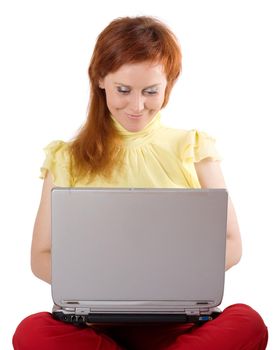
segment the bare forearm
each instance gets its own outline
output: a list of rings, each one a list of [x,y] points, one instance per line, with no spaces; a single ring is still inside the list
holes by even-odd
[[[233,266],[237,264],[240,260],[242,252],[241,241],[237,239],[232,239],[227,237],[226,248],[226,253],[225,270],[227,270],[231,268]]]
[[[35,276],[44,281],[50,284],[51,284],[51,253],[52,252],[49,251],[45,252],[37,253],[36,255],[32,256],[31,263],[32,272],[33,272]]]

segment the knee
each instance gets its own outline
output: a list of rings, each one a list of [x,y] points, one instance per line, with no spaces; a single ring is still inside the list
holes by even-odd
[[[228,313],[230,319],[237,323],[238,327],[243,331],[249,334],[249,335],[254,334],[258,335],[258,334],[263,336],[267,334],[267,328],[262,318],[259,313],[249,306],[245,304],[235,304],[225,308],[224,312]]]
[[[37,349],[38,339],[40,333],[35,331],[39,328],[44,324],[45,324],[47,320],[51,319],[51,315],[47,312],[43,312],[31,315],[24,319],[18,326],[14,334],[13,339],[13,345],[15,350],[30,350]]]

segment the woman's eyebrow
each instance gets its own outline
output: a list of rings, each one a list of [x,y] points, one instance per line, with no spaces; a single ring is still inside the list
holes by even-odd
[[[147,89],[157,87],[162,84],[160,83],[155,83],[157,84],[153,84],[142,89]],[[117,85],[127,87],[125,88],[130,88],[131,90],[132,86],[127,85],[127,84],[115,82],[114,84]]]

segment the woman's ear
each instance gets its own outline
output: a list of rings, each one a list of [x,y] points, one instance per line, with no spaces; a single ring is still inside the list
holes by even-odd
[[[100,79],[99,80],[99,85],[98,83],[99,87],[99,88],[104,89],[105,89],[104,84],[104,82],[102,78]]]

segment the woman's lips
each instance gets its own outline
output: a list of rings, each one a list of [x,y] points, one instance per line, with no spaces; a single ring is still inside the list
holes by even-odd
[[[138,115],[132,114],[127,114],[128,117],[132,119],[137,119],[142,117],[143,115],[142,114]]]

